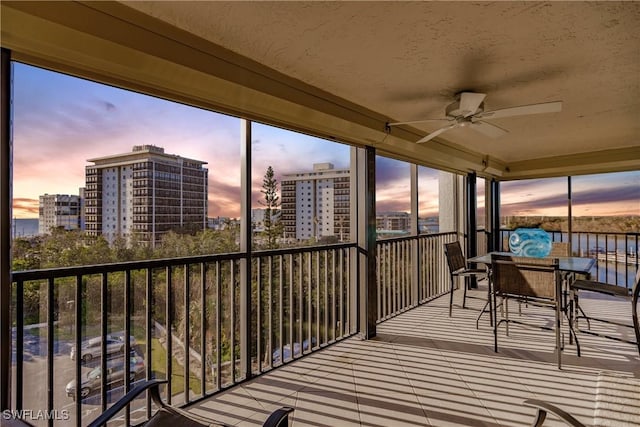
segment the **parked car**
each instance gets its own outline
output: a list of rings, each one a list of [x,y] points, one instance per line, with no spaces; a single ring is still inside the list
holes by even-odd
[[[113,333],[109,335],[107,335],[107,338],[111,338],[117,340],[118,340],[124,343],[125,339],[124,338],[124,332],[121,332],[117,333]],[[130,335],[130,347],[133,348],[137,345],[137,341],[133,335]]]
[[[86,397],[100,389],[102,385],[102,372],[101,367],[96,367],[87,373],[85,378],[82,379],[80,391],[80,395],[82,398]],[[107,360],[107,369],[106,384],[108,388],[115,385],[124,383],[125,373],[124,364],[122,358]],[[130,382],[134,382],[135,380],[143,377],[145,368],[144,361],[137,353],[130,356]],[[65,390],[67,395],[71,397],[75,400],[76,392],[76,380],[72,380],[66,386]]]
[[[102,337],[96,337],[83,342],[81,345],[80,359],[86,363],[97,357],[101,357],[102,353]],[[107,355],[124,352],[125,343],[122,341],[109,336],[105,337],[106,343],[106,349]],[[75,360],[77,355],[76,346],[71,346],[70,359]]]

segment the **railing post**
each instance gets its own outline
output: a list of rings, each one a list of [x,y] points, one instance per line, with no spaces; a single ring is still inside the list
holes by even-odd
[[[251,345],[252,332],[251,327],[251,289],[252,267],[252,238],[251,213],[251,138],[251,121],[241,119],[241,187],[242,191],[241,204],[240,250],[244,255],[240,262],[240,347],[241,351],[240,370],[241,375],[246,379],[252,377],[251,356],[252,352]],[[232,284],[231,292],[235,291]]]
[[[491,239],[488,250],[491,251],[499,251],[501,248],[500,223],[500,185],[499,181],[492,179],[490,183],[490,196],[489,201],[490,213],[491,235]]]
[[[477,208],[476,183],[476,174],[472,172],[467,175],[466,180],[466,232],[467,236],[466,247],[466,257],[469,258],[477,255],[477,223],[476,212]],[[472,276],[467,279],[471,288],[477,288],[477,282],[476,277]]]
[[[357,150],[357,226],[358,276],[357,286],[359,290],[358,295],[358,330],[365,339],[376,337],[377,311],[376,255],[376,226],[375,195],[375,163],[376,151],[372,146]]]
[[[572,183],[571,176],[567,176],[567,195],[568,201],[567,199],[568,219],[568,229],[567,234],[569,246],[569,256],[573,255],[573,248],[572,244],[573,240],[572,231],[573,233],[572,220]]]
[[[0,412],[10,408],[11,336],[11,318],[10,314],[11,302],[11,234],[11,203],[12,199],[11,186],[12,171],[11,166],[12,149],[11,144],[11,73],[11,54],[9,50],[2,48],[1,53],[0,80],[0,176],[0,234],[0,367]]]
[[[411,247],[411,270],[410,274],[411,280],[411,301],[409,305],[417,305],[421,298],[419,294],[420,272],[419,264],[420,266],[419,241],[419,207],[418,184],[418,165],[411,163],[411,221],[411,226],[410,233],[413,238],[410,243]]]

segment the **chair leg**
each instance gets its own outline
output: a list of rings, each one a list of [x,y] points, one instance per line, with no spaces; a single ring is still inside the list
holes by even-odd
[[[576,349],[578,358],[581,354],[579,340],[574,328],[574,312],[573,299],[573,295],[570,294],[568,298],[570,299],[568,301],[569,307],[565,307],[566,312],[565,313],[568,319],[568,324],[570,331],[570,344],[573,344],[573,340],[575,340]],[[573,291],[570,292],[573,293]]]
[[[452,317],[453,297],[454,287],[454,277],[455,276],[451,275],[451,281],[450,294],[449,313],[449,317]]]
[[[463,289],[464,287],[463,294],[463,299],[462,308],[464,309],[466,308],[466,304],[467,286],[467,279],[463,277]]]
[[[574,316],[575,328],[576,332],[579,328],[578,321],[579,313],[582,313],[582,317],[586,320],[587,324],[587,329],[590,330],[590,321],[589,317],[580,306],[579,303],[579,291],[576,290],[574,293],[574,297],[575,311]]]
[[[638,316],[637,305],[637,301],[635,301],[632,297],[632,318],[636,340],[636,346],[637,344],[639,355],[640,353],[640,321]]]
[[[555,311],[556,311],[555,316],[556,316],[555,323],[556,342],[557,360],[558,369],[561,369],[561,358],[562,354],[561,339],[561,314],[560,316],[561,309],[560,304],[561,306],[561,298],[558,300],[556,300]]]
[[[496,295],[494,291],[493,296],[493,316],[494,320],[493,324],[494,340],[494,352],[498,353],[498,348],[497,329],[498,325],[497,314],[497,306]]]
[[[504,310],[505,314],[504,316],[506,320],[505,328],[506,332],[506,336],[509,336],[509,314],[508,301],[508,297],[504,297],[503,300]]]

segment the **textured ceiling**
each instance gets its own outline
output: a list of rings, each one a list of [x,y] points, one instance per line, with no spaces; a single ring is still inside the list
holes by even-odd
[[[640,2],[291,2],[200,1],[34,2],[2,0],[1,42],[16,60],[201,107],[358,145],[372,145],[382,154],[442,169],[512,179],[640,169]],[[461,90],[486,93],[485,111],[542,102],[563,101],[562,112],[490,120],[509,132],[495,140],[467,128],[453,129],[420,146],[414,142],[438,128],[437,122],[398,126],[386,131],[385,123],[444,117],[445,108]]]
[[[292,77],[398,121],[443,117],[445,107],[457,92],[466,90],[487,93],[485,110],[542,102],[563,100],[562,113],[495,119],[492,123],[510,131],[496,140],[462,127],[442,134],[441,139],[508,162],[640,145],[640,2],[498,2],[494,3],[432,2],[126,2],[129,6],[185,30]],[[426,134],[438,127],[436,122],[415,126]]]

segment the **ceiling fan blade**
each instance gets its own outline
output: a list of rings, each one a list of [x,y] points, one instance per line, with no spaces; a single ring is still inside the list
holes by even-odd
[[[474,121],[470,126],[470,128],[492,138],[496,138],[508,133],[508,131],[499,127],[494,125],[487,122],[479,121]]]
[[[474,118],[479,119],[491,119],[509,117],[525,115],[547,113],[560,112],[562,109],[562,101],[557,101],[555,102],[543,103],[520,106],[484,112],[475,115]]]
[[[425,119],[413,121],[397,122],[391,123],[387,123],[388,126],[406,125],[411,124],[415,124],[427,122],[432,121],[451,121],[454,119],[449,119],[441,118],[439,119]]]
[[[439,129],[429,134],[416,142],[418,144],[420,144],[426,142],[443,133],[444,132],[454,128],[458,126],[458,122],[453,124]]]
[[[476,112],[486,96],[486,94],[480,93],[466,92],[462,92],[460,96],[460,105],[461,115],[464,117],[468,117],[472,115]]]

